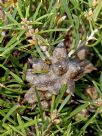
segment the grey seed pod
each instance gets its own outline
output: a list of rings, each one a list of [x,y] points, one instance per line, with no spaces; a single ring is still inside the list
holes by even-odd
[[[31,66],[31,67],[27,69],[26,76],[26,80],[30,83],[31,87],[36,87],[39,93],[39,95],[41,98],[41,100],[50,100],[53,94],[54,95],[58,95],[59,93],[60,88],[65,84],[67,85],[67,89],[66,92],[71,95],[73,95],[74,92],[75,82],[76,81],[78,80],[87,73],[89,73],[94,70],[96,70],[96,68],[91,64],[89,60],[86,60],[86,47],[80,47],[71,57],[73,58],[69,58],[66,56],[68,56],[66,48],[63,42],[62,42],[58,44],[54,50],[52,56],[49,57],[50,64],[43,60],[36,58],[37,59],[31,58],[29,58],[29,63]],[[36,100],[36,96],[32,92],[32,90],[29,90],[25,95],[25,100],[28,100],[29,103],[34,103]],[[45,107],[47,107],[46,105]]]

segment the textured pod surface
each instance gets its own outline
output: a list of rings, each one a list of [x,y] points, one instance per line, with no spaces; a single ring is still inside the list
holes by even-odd
[[[65,84],[66,84],[68,88],[67,88],[66,92],[69,93],[71,93],[73,95],[75,84],[74,82],[78,80],[87,73],[89,73],[94,70],[96,70],[96,68],[89,62],[91,61],[86,60],[87,54],[87,48],[83,46],[78,48],[74,54],[72,54],[72,58],[68,58],[68,55],[66,47],[65,47],[63,42],[62,42],[57,45],[52,54],[49,58],[50,63],[48,64],[47,65],[46,61],[39,59],[29,59],[29,62],[31,66],[31,68],[28,68],[27,71],[26,75],[26,79],[30,84],[31,86],[36,87],[40,95],[41,99],[49,99],[49,96],[56,95],[58,94],[61,87]],[[25,95],[25,100],[29,103],[33,102],[33,104],[36,100],[35,93],[33,95],[32,90],[31,88]],[[41,93],[39,92],[44,92],[44,98],[42,98]],[[35,99],[34,102],[32,99]],[[30,99],[31,96],[31,100]],[[48,95],[49,94],[51,95]]]

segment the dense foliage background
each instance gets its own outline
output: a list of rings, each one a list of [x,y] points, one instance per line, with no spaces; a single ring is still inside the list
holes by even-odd
[[[90,135],[97,136],[102,136],[102,30],[102,0],[36,0],[1,0],[0,3],[0,135],[5,136],[49,136],[75,136],[79,135],[90,136]],[[97,71],[95,71],[76,82],[75,95],[71,98],[68,96],[63,96],[64,89],[57,97],[53,96],[51,105],[47,110],[43,109],[40,103],[39,99],[36,107],[35,108],[28,104],[23,102],[24,95],[29,88],[29,86],[25,79],[25,75],[27,67],[27,61],[29,56],[44,58],[45,56],[41,50],[40,46],[44,45],[48,46],[49,52],[59,43],[64,40],[64,38],[69,28],[72,30],[72,34],[68,36],[68,41],[72,49],[76,49],[78,45],[83,40],[89,48],[90,52],[90,56],[91,61],[97,69]]]

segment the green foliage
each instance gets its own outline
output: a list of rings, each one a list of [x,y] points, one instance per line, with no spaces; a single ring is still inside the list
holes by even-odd
[[[11,1],[13,0],[6,1],[4,0],[4,3],[0,3],[1,7],[0,16],[0,135],[5,136],[45,136],[56,136],[61,135],[66,136],[89,135],[102,136],[102,70],[102,16],[102,1],[100,0],[46,0],[17,0]],[[41,104],[39,96],[36,89],[36,91],[38,102],[37,106],[34,108],[26,103],[23,102],[24,95],[29,87],[25,80],[25,75],[27,67],[27,60],[30,55],[38,57],[44,59],[45,57],[43,53],[40,48],[40,44],[48,46],[50,52],[59,42],[63,41],[67,31],[71,26],[72,32],[72,48],[76,48],[79,44],[80,40],[85,41],[86,45],[90,48],[91,52],[91,59],[93,63],[97,68],[97,71],[87,76],[76,83],[75,93],[74,96],[68,95],[64,97],[64,93],[66,90],[66,86],[62,87],[58,96],[52,96],[51,106],[48,109],[44,110]],[[89,97],[83,92],[88,85],[93,86],[96,88],[98,95],[99,101],[97,102]],[[54,111],[58,111],[58,118],[52,119],[52,115]],[[82,114],[84,109],[88,110],[88,116]],[[30,39],[26,36],[33,30],[32,34],[30,35]],[[84,32],[80,33],[79,28],[83,28]]]

